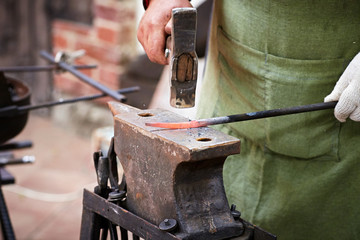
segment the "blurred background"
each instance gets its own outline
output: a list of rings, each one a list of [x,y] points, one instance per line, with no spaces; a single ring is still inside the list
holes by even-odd
[[[112,89],[140,86],[140,91],[126,95],[128,99],[126,103],[141,109],[158,107],[171,109],[169,105],[168,68],[149,62],[136,38],[137,26],[144,11],[141,0],[0,0],[0,67],[19,66],[41,66],[50,64],[38,54],[42,49],[55,55],[59,51],[72,52],[81,49],[86,51],[85,55],[75,60],[74,64],[96,64],[96,68],[81,71],[88,76]],[[113,118],[105,103],[111,99],[107,97],[92,101],[82,102],[31,111],[24,128],[19,134],[4,144],[26,141],[32,146],[8,151],[0,150],[0,160],[6,155],[16,159],[25,156],[34,156],[37,160],[31,164],[21,164],[1,167],[7,171],[2,173],[2,177],[6,176],[12,181],[2,182],[1,186],[14,230],[17,239],[79,239],[82,205],[82,192],[85,187],[92,190],[96,183],[96,177],[92,157],[93,152],[107,147],[113,131]],[[100,93],[99,91],[81,81],[70,73],[49,71],[29,72],[6,73],[6,75],[24,82],[31,87],[31,104],[39,104],[60,99],[67,99]],[[199,8],[197,51],[200,58],[199,79],[200,84],[206,46],[206,40],[212,1],[192,0],[193,5]],[[190,118],[195,117],[195,110],[177,112]],[[8,124],[2,124],[0,128],[6,129]]]

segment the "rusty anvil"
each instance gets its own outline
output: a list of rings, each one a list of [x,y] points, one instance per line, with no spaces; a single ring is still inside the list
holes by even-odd
[[[166,218],[169,224],[172,219],[178,226],[174,233],[179,239],[225,239],[244,234],[244,224],[233,216],[229,207],[223,186],[222,171],[223,164],[227,156],[240,153],[240,140],[207,127],[190,129],[166,130],[146,126],[145,122],[162,120],[175,121],[184,121],[185,118],[172,112],[160,109],[142,110],[116,102],[110,102],[109,106],[114,116],[115,123],[114,130],[114,150],[123,167],[126,180],[127,195],[126,200],[126,209],[157,226],[162,224]]]
[[[170,62],[171,69],[170,90],[170,106],[178,108],[187,108],[194,107],[195,103],[195,98],[198,67],[198,58],[195,50],[196,42],[196,35],[197,13],[196,8],[176,8],[172,10],[172,32],[166,43],[167,47],[165,54],[167,56],[170,51]]]

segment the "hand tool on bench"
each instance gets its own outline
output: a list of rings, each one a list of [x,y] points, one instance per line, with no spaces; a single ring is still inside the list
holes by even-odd
[[[227,116],[210,118],[206,119],[194,120],[186,122],[150,122],[144,123],[148,126],[163,128],[172,129],[181,129],[192,128],[205,127],[211,125],[222,124],[243,121],[265,118],[287,115],[308,112],[335,108],[337,101],[332,102],[318,103],[293,107],[268,110],[262,111],[231,115]]]
[[[197,12],[195,8],[176,8],[172,10],[172,30],[171,35],[167,40],[167,45],[165,55],[170,58],[171,73],[170,86],[170,106],[177,108],[187,108],[194,107],[195,103],[195,97],[197,78],[198,58],[195,51],[196,35]]]

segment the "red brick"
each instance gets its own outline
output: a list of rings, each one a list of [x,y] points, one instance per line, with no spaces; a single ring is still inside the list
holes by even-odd
[[[54,79],[54,83],[55,87],[56,88],[60,89],[66,92],[78,95],[83,95],[87,93],[93,93],[97,91],[95,88],[69,73],[61,73],[63,74],[59,74],[55,75]]]
[[[97,37],[102,40],[107,42],[115,44],[116,42],[116,38],[117,32],[115,30],[107,28],[102,27],[98,27],[97,30]]]
[[[119,88],[119,79],[118,68],[129,61],[129,54],[128,50],[136,40],[136,34],[132,22],[135,18],[135,10],[127,5],[123,5],[116,2],[112,6],[96,4],[94,6],[95,18],[98,18],[99,26],[96,23],[96,27],[63,20],[55,20],[53,23],[53,43],[54,49],[66,50],[83,49],[87,52],[85,56],[76,61],[76,64],[98,64],[98,68],[90,70],[82,70],[82,72],[114,90]],[[85,83],[68,73],[55,76],[55,87],[67,93],[77,96],[81,96],[100,93],[100,91]],[[108,98],[103,98],[95,102],[103,103],[112,99]],[[107,24],[111,24],[110,28]]]
[[[114,71],[112,71],[108,69],[100,68],[100,78],[101,82],[105,84],[111,88],[116,90],[117,89],[119,88],[119,75]]]
[[[74,64],[79,65],[94,65],[94,61],[87,60],[87,58],[85,57],[81,57],[83,58],[76,59],[74,63]],[[79,71],[88,76],[93,78],[94,76],[94,71],[98,71],[97,67],[92,69],[80,69]]]
[[[131,25],[125,25],[121,27],[118,39],[117,44],[126,44],[133,43],[137,41],[135,37],[136,37],[135,27]]]
[[[115,22],[124,21],[131,21],[135,20],[136,16],[135,14],[135,10],[127,7],[120,6],[118,5],[120,7],[112,6],[95,5],[95,16],[96,18],[100,18],[108,20]]]
[[[108,63],[119,64],[121,60],[121,58],[118,53],[115,52],[113,48],[108,46],[109,45],[101,45],[94,43],[90,42],[82,41],[82,39],[78,39],[78,41],[75,45],[76,50],[77,49],[84,49],[86,52],[87,56],[91,57],[99,61],[100,62]]]
[[[60,75],[55,75],[54,80],[54,85],[56,89],[60,90],[65,92],[74,94],[74,90],[79,89],[79,83],[74,79],[68,78],[70,77],[63,74]]]
[[[81,96],[90,95],[94,94],[97,90],[83,82],[77,79],[75,79],[64,77],[56,77],[54,80],[55,85],[56,89],[57,89],[63,92],[76,96]]]
[[[95,5],[95,17],[106,19],[112,21],[116,21],[117,19],[117,10],[115,8],[111,7],[109,7],[101,5]]]
[[[88,35],[92,28],[92,26],[87,25],[71,21],[61,20],[54,20],[52,26],[55,31],[61,30],[63,31],[67,31],[83,35]]]
[[[93,95],[101,93],[100,91],[82,82],[72,78],[72,76],[70,76],[66,74],[67,75],[56,75],[54,79],[54,82],[55,88],[62,92],[72,95],[75,97]],[[94,100],[93,101],[93,102],[101,105],[107,105],[107,102],[113,100],[111,97],[105,97]],[[106,85],[107,87],[112,88],[107,85],[102,82],[102,84]],[[112,89],[116,90],[119,88],[117,87]]]
[[[68,47],[67,39],[62,36],[58,34],[53,34],[52,38],[53,44],[53,46],[59,48],[64,49]]]
[[[114,101],[114,99],[110,97],[101,97],[103,98],[99,98],[93,101],[93,102],[98,104],[100,105],[107,106],[107,103],[110,101]]]
[[[123,9],[118,9],[117,18],[116,20],[119,21],[131,21],[135,20],[136,17],[135,12],[134,10],[127,8],[121,8]]]

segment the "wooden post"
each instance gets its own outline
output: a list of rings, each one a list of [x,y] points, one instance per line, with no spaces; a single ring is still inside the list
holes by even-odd
[[[45,5],[46,0],[1,0],[0,5],[0,66],[43,65],[48,63],[40,58],[39,50],[51,50],[50,27],[50,19],[46,12]],[[25,73],[8,74],[18,79],[27,82],[31,88],[32,94],[32,102],[37,103],[51,100],[51,96],[53,87],[52,74],[47,72],[27,72]]]

